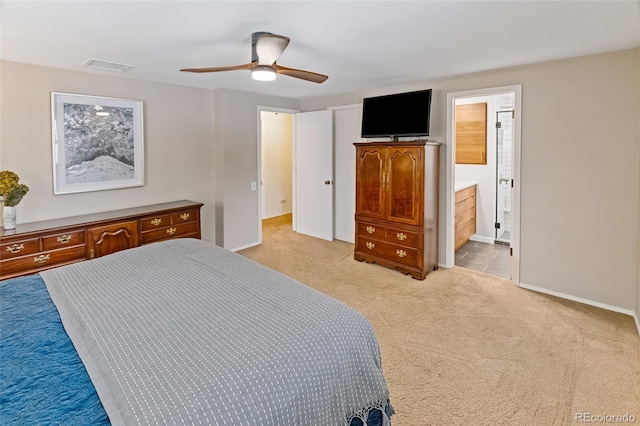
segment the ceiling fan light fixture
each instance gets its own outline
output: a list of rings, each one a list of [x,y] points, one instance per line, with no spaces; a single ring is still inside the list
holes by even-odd
[[[260,81],[272,81],[276,79],[276,72],[274,68],[270,66],[264,65],[257,65],[252,71],[252,79]]]

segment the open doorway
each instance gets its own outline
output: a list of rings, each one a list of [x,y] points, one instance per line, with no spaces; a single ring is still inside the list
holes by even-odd
[[[506,278],[511,278],[510,259],[509,255],[511,175],[512,130],[514,93],[499,94],[455,99],[455,108],[454,112],[456,149],[455,154],[455,265]]]
[[[286,200],[290,199],[292,213],[289,222],[294,231],[329,240],[336,239],[353,243],[355,234],[355,153],[354,142],[360,141],[361,105],[356,104],[328,108],[320,111],[301,112],[267,107],[258,107],[259,151],[260,201],[260,220],[259,243],[263,242],[263,225],[274,225],[280,229],[287,224],[280,215],[286,215],[286,211],[277,208],[288,207]],[[270,193],[270,169],[282,163],[267,153],[270,138],[288,132],[281,127],[273,131],[271,124],[281,121],[283,115],[292,117],[291,133],[293,137],[291,153],[292,163],[292,174],[291,197]]]
[[[258,180],[259,219],[259,243],[262,243],[263,229],[263,223],[271,221],[292,228],[295,185],[293,177],[295,168],[294,161],[294,154],[295,110],[288,110],[265,107],[260,107],[258,111],[259,125],[259,150],[258,154],[259,162]]]
[[[447,152],[445,259],[445,267],[457,265],[474,269],[511,279],[514,283],[519,284],[519,206],[521,85],[451,93],[447,94],[447,143],[450,148]]]
[[[261,158],[261,186],[262,212],[261,216],[263,220],[285,215],[290,215],[292,211],[292,138],[293,114],[267,111],[261,111]]]

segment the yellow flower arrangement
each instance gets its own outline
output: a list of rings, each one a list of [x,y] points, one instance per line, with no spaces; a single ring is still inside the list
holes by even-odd
[[[0,195],[2,198],[5,206],[15,206],[19,203],[29,190],[28,186],[19,183],[19,178],[17,174],[11,171],[5,170],[0,172]]]

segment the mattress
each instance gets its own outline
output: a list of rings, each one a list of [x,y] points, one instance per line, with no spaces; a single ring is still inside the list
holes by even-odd
[[[144,246],[100,258],[0,283],[2,337],[0,349],[7,359],[2,368],[0,417],[9,423],[124,424],[336,425],[387,424],[392,411],[382,372],[379,348],[369,321],[348,306],[246,258],[198,240],[181,239]]]

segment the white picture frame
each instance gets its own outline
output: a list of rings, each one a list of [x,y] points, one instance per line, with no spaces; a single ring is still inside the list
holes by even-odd
[[[52,123],[52,150],[54,195],[144,186],[144,146],[143,123],[143,101],[137,100],[52,92],[51,97]]]

